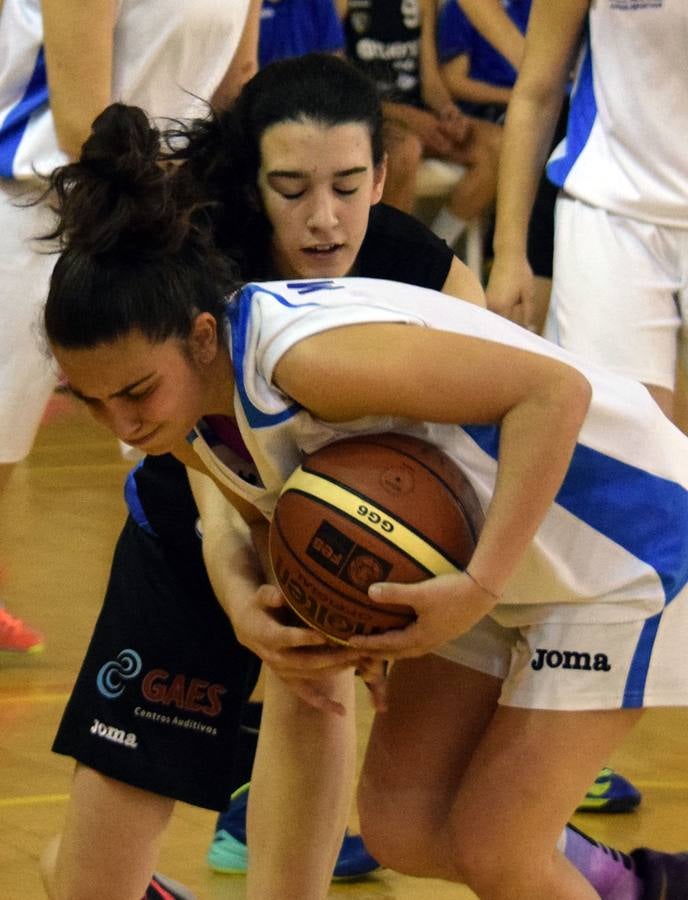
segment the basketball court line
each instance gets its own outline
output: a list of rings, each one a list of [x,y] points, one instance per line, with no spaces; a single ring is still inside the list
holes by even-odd
[[[37,795],[22,797],[14,797],[0,798],[0,808],[46,804],[51,804],[65,802],[69,799],[70,794],[47,794],[45,795]]]
[[[43,692],[32,694],[0,695],[0,704],[5,703],[20,703],[35,702],[39,703],[62,702],[66,702],[70,696],[70,692],[64,692],[54,693]]]

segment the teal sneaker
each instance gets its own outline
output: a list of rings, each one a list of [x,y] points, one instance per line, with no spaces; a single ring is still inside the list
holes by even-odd
[[[576,811],[581,812],[617,813],[632,811],[641,803],[641,793],[626,779],[609,768],[603,768]]]
[[[229,808],[218,817],[215,834],[206,857],[209,867],[216,872],[226,874],[245,874],[248,866],[248,858],[246,832],[246,815],[249,787],[248,782],[232,794]],[[379,868],[379,864],[368,852],[360,835],[352,835],[347,831],[338,857],[333,876],[334,880],[353,880],[363,878]]]
[[[224,829],[217,829],[207,854],[207,863],[213,871],[224,874],[246,874],[248,863],[247,845],[235,838],[231,833]]]

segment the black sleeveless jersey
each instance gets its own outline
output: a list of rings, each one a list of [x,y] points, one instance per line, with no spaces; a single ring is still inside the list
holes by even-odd
[[[421,106],[419,57],[420,52],[421,13],[419,0],[349,0],[347,13],[344,23],[348,58],[377,83],[381,99]]]

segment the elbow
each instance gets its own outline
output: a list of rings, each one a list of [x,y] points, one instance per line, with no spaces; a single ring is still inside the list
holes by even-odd
[[[563,102],[565,93],[565,84],[561,84],[525,77],[520,73],[511,91],[509,105],[515,107],[520,106],[546,118],[557,115]]]
[[[581,403],[584,405],[585,413],[588,409],[592,400],[593,391],[592,386],[587,377],[580,372],[576,370],[576,391]]]
[[[582,372],[567,366],[565,371],[562,375],[562,382],[556,389],[558,400],[564,414],[573,423],[581,426],[586,416],[592,400],[592,385]]]

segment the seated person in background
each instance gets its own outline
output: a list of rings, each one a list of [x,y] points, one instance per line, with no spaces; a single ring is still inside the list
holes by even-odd
[[[260,17],[259,48],[259,67],[262,68],[273,61],[300,56],[310,52],[335,52],[343,55],[345,43],[343,29],[333,0],[263,0]]]
[[[504,12],[503,5],[503,0],[461,0],[461,9],[472,24],[482,35],[504,58],[508,60],[515,70],[519,70],[524,51],[523,34]]]
[[[350,59],[376,82],[383,103],[388,157],[387,181],[383,198],[385,202],[408,212],[414,209],[417,170],[422,157],[439,158],[465,167],[466,172],[452,192],[452,205],[462,220],[467,222],[479,216],[494,195],[498,129],[493,124],[462,116],[441,77],[437,58],[435,28],[437,11],[435,0],[357,0],[355,6],[346,0],[337,0],[346,35],[346,52]]]
[[[437,46],[442,76],[452,96],[465,113],[492,121],[501,123],[518,71],[471,21],[464,11],[462,0],[446,0],[439,12],[437,27]],[[514,24],[522,37],[525,33],[530,12],[531,0],[505,0],[502,14]]]
[[[480,31],[465,12],[460,0],[446,0],[440,10],[437,23],[437,50],[442,77],[451,95],[465,114],[490,123],[501,124],[517,73],[516,69]],[[452,195],[439,211],[432,224],[433,231],[452,245],[461,234],[466,224],[462,205],[457,205]],[[501,21],[502,30],[506,33],[511,26],[517,28],[517,36],[511,41],[522,49],[531,0],[506,0],[494,16]],[[492,195],[486,199],[486,205],[494,202],[499,149],[501,145],[501,131],[492,129],[490,146],[497,149],[486,157],[484,165],[494,167],[484,181],[493,187]]]

